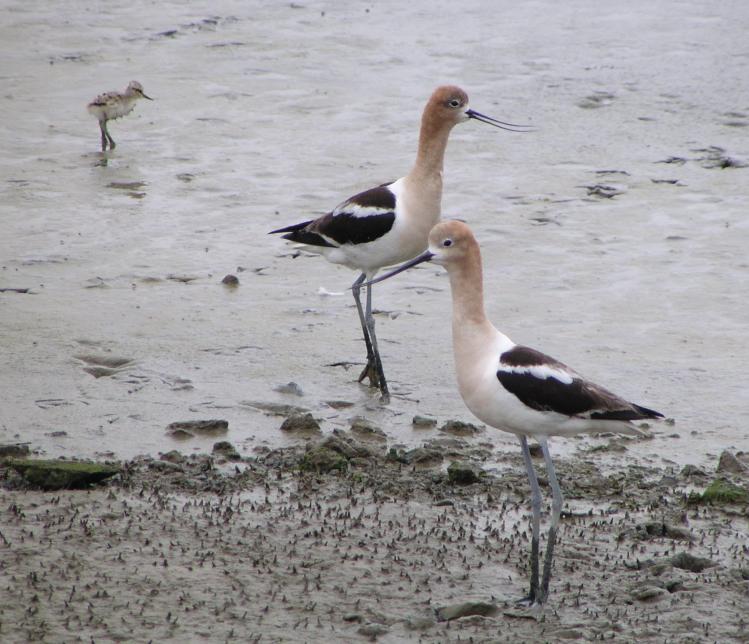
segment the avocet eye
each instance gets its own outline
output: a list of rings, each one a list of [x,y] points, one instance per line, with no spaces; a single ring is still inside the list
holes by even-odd
[[[452,244],[453,243],[451,239],[445,239],[442,243],[443,247],[450,247]]]
[[[449,101],[449,106],[455,108],[460,106],[460,102],[458,99],[454,98]]]

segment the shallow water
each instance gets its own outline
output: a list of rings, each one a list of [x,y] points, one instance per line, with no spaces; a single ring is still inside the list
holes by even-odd
[[[267,230],[324,212],[349,194],[404,174],[413,160],[420,112],[428,95],[439,83],[458,83],[470,93],[472,107],[506,121],[535,124],[532,134],[504,133],[472,122],[455,129],[448,149],[443,214],[467,219],[482,244],[489,315],[513,339],[543,349],[604,385],[677,420],[658,429],[654,439],[628,448],[632,459],[710,464],[724,448],[749,450],[744,418],[747,407],[748,168],[719,166],[749,160],[749,89],[745,81],[749,50],[745,29],[749,6],[692,2],[637,3],[606,11],[596,2],[461,3],[345,3],[157,3],[136,2],[93,11],[80,6],[60,8],[39,1],[4,3],[0,32],[2,65],[0,288],[31,288],[30,294],[0,293],[1,391],[0,442],[23,440],[51,456],[129,456],[172,449],[206,450],[215,438],[178,443],[164,435],[167,424],[180,420],[224,417],[240,450],[289,442],[278,430],[281,420],[242,402],[284,402],[310,408],[328,431],[362,414],[379,423],[393,443],[418,444],[436,432],[411,429],[413,414],[471,420],[453,385],[447,281],[438,266],[414,270],[375,289],[379,339],[394,399],[381,408],[374,393],[354,382],[365,352],[347,289],[356,275],[266,236]],[[109,126],[118,149],[101,156],[98,128],[84,107],[98,92],[123,88],[135,78],[156,101],[140,101],[133,114]],[[290,380],[299,384],[303,397],[273,391]],[[126,359],[100,378],[102,357]],[[219,284],[228,272],[241,280],[236,290]],[[494,444],[514,449],[514,438],[496,433]],[[574,450],[581,442],[559,440],[555,452]],[[326,402],[343,400],[353,405],[338,410]],[[328,365],[355,361],[349,370]]]

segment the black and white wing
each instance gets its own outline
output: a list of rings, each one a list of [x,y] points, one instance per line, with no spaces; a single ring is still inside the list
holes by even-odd
[[[660,418],[663,414],[626,401],[604,388],[583,378],[573,370],[555,359],[529,347],[517,345],[501,354],[497,377],[502,386],[533,410],[554,412],[571,417],[588,418],[598,420],[629,421],[648,418]]]
[[[347,244],[362,244],[374,241],[388,233],[393,226],[396,215],[396,195],[389,183],[367,190],[347,199],[330,212],[318,218],[272,231],[271,233],[287,233],[282,236],[292,241],[317,246],[337,247]]]

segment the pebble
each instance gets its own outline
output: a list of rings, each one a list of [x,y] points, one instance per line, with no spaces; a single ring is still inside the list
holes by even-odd
[[[416,428],[423,428],[427,429],[435,427],[437,424],[437,420],[433,418],[419,415],[415,415],[412,420],[412,426]]]
[[[212,453],[222,457],[229,461],[237,461],[241,460],[241,456],[234,446],[229,441],[220,441],[213,444]]]
[[[734,454],[724,449],[720,456],[717,468],[717,473],[746,474],[749,470]]]
[[[284,432],[307,434],[322,434],[319,422],[313,417],[311,413],[297,413],[286,418],[279,428]]]
[[[646,586],[637,589],[631,593],[633,598],[642,601],[654,601],[663,598],[663,596],[668,594],[668,591],[663,588],[656,586]]]
[[[201,435],[212,435],[226,433],[228,430],[228,421],[224,420],[212,419],[210,420],[201,420],[179,421],[171,423],[167,426],[167,432],[173,436],[178,435],[181,437],[186,434],[190,436]]]
[[[449,420],[440,427],[438,431],[451,434],[455,436],[473,436],[484,431],[485,430],[473,424],[457,420]]]
[[[274,391],[285,394],[296,395],[294,396],[302,397],[304,394],[302,389],[297,383],[293,382],[288,383],[283,385],[279,385],[274,387]]]
[[[481,469],[476,465],[472,463],[463,461],[455,461],[449,465],[447,470],[448,474],[448,478],[451,483],[462,485],[467,485],[475,483],[479,481],[481,473]]]
[[[496,605],[483,602],[465,602],[457,604],[445,606],[437,609],[436,614],[438,621],[448,621],[460,618],[474,615],[485,616],[494,616],[500,611]]]

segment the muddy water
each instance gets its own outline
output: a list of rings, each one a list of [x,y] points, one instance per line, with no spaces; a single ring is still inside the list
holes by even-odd
[[[364,352],[347,288],[354,274],[295,251],[266,231],[323,212],[357,190],[403,175],[412,161],[422,103],[437,84],[453,81],[468,90],[474,108],[504,120],[537,125],[533,134],[504,133],[472,122],[455,129],[446,161],[444,215],[466,218],[483,244],[489,314],[509,336],[547,351],[619,393],[677,419],[657,430],[653,440],[630,446],[627,459],[709,464],[723,448],[749,449],[746,427],[749,205],[749,149],[749,48],[744,27],[749,7],[692,2],[638,2],[606,11],[596,2],[460,3],[291,3],[109,3],[91,9],[9,0],[1,10],[0,288],[30,288],[30,293],[0,293],[0,442],[23,440],[48,455],[127,457],[171,449],[206,450],[215,438],[176,443],[164,431],[172,421],[223,417],[239,451],[289,442],[278,430],[281,420],[247,403],[287,403],[309,408],[329,431],[362,414],[381,425],[392,443],[418,444],[435,433],[411,428],[413,414],[470,420],[453,383],[447,281],[438,267],[416,270],[376,289],[378,335],[395,398],[387,408],[355,381]],[[84,107],[100,91],[123,88],[134,78],[155,98],[109,128],[119,147],[102,157],[97,126]],[[291,380],[300,386],[302,397],[274,391]],[[555,452],[575,450],[581,441],[555,441]],[[497,433],[494,444],[513,448],[514,438]],[[233,290],[219,282],[231,272],[241,283]]]

